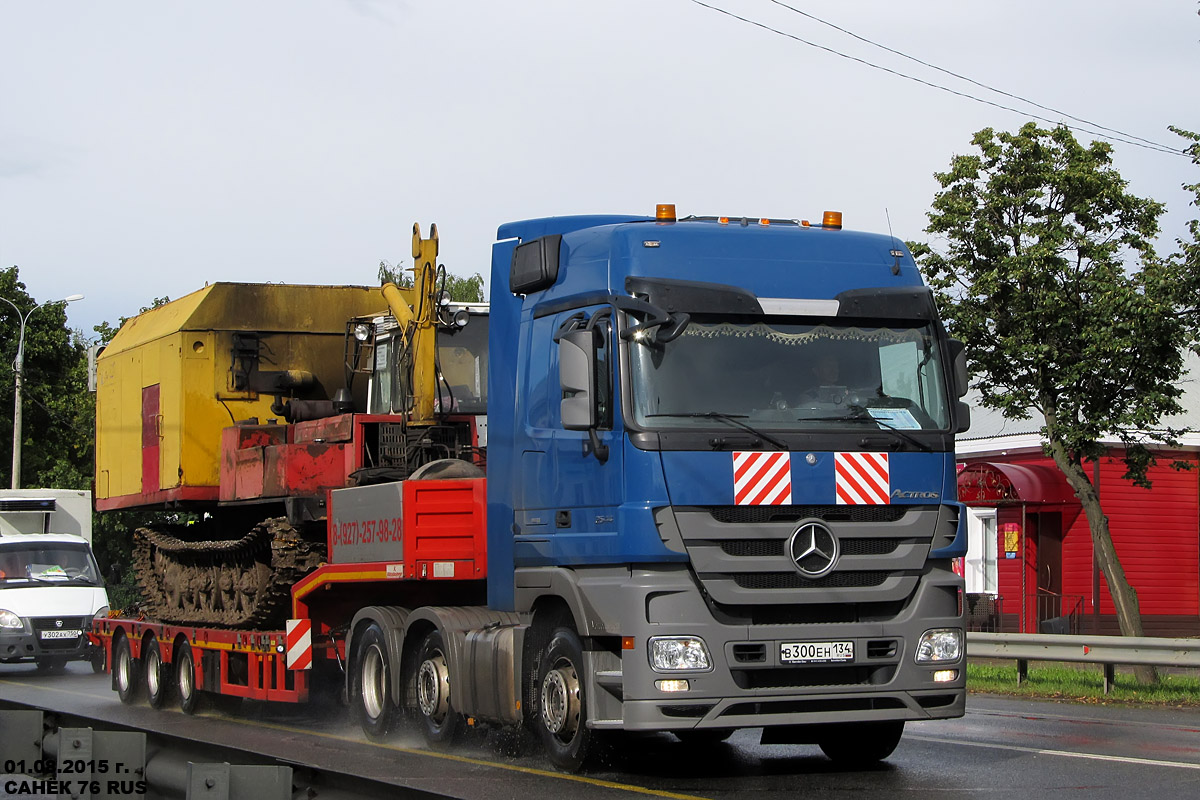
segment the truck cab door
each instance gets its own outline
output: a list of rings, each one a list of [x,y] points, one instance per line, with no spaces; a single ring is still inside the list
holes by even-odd
[[[565,564],[606,560],[617,547],[617,515],[623,496],[620,416],[616,411],[614,364],[615,343],[613,327],[600,306],[535,319],[531,352],[545,355],[529,361],[525,381],[528,401],[522,410],[527,438],[521,454],[521,485],[515,505],[516,565]],[[578,353],[562,354],[586,341],[594,342],[592,353],[594,371],[590,394],[578,386]],[[588,408],[592,425],[579,429],[571,406]],[[590,329],[577,327],[601,311]],[[564,407],[569,418],[564,425]]]

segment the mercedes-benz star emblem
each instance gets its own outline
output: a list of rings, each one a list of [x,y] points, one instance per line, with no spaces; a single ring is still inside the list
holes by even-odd
[[[832,571],[837,562],[840,550],[838,540],[826,526],[818,522],[805,522],[800,525],[791,536],[789,543],[789,553],[796,567],[803,576],[810,578],[818,578]]]

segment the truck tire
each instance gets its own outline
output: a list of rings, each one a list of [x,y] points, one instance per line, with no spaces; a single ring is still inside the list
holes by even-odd
[[[415,684],[416,710],[425,739],[432,747],[443,747],[458,739],[464,727],[463,720],[452,704],[452,689],[444,640],[440,631],[435,629],[429,632],[420,644],[417,655],[414,680]]]
[[[386,638],[382,629],[378,623],[372,622],[362,633],[354,638],[354,653],[352,658],[351,701],[360,726],[369,739],[379,741],[385,739],[395,725],[397,710],[391,690],[391,668]]]
[[[196,711],[199,698],[199,691],[196,686],[195,679],[195,663],[191,645],[186,641],[182,641],[175,647],[174,670],[175,689],[180,709],[184,714],[191,715]]]
[[[143,685],[138,661],[132,657],[131,648],[127,636],[121,636],[114,646],[112,674],[113,686],[123,704],[134,704],[139,700]]]
[[[152,637],[146,641],[143,650],[143,671],[146,688],[146,695],[150,706],[156,709],[160,709],[164,707],[169,697],[172,680],[171,668],[163,660],[160,647],[156,639]]]
[[[904,720],[839,724],[825,726],[818,736],[818,745],[828,758],[839,766],[853,768],[869,766],[888,757],[895,749],[903,736]]]
[[[540,660],[537,685],[539,694],[534,724],[551,763],[562,770],[570,772],[578,771],[586,761],[593,739],[593,732],[586,726],[587,713],[586,678],[584,673],[582,645],[576,632],[568,628],[557,628],[551,637]]]

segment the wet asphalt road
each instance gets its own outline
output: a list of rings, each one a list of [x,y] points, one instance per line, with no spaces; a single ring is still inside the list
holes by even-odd
[[[627,736],[611,742],[600,762],[577,777],[554,773],[531,748],[513,750],[513,743],[493,734],[476,733],[448,752],[429,751],[417,735],[401,732],[384,745],[368,742],[335,702],[304,706],[246,703],[233,714],[211,710],[190,718],[175,710],[154,711],[145,705],[123,707],[109,687],[109,679],[78,663],[59,675],[38,675],[32,666],[0,664],[0,698],[208,742],[231,744],[293,764],[378,778],[400,787],[467,799],[556,797],[565,800],[630,797],[780,798],[810,795],[826,798],[890,798],[900,796],[948,798],[1072,797],[1171,800],[1200,797],[1200,711],[1074,705],[971,695],[964,719],[908,725],[903,742],[886,762],[868,770],[836,770],[814,746],[759,746],[757,730],[740,731],[726,744],[701,748],[685,745],[669,735]]]

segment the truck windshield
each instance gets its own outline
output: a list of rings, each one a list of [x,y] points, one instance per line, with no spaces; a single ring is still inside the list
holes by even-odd
[[[897,431],[948,430],[948,399],[937,338],[930,324],[905,325],[890,321],[885,325],[840,321],[809,324],[783,322],[710,320],[693,319],[684,332],[666,344],[633,342],[630,346],[634,422],[643,429],[713,428],[715,417],[724,416],[742,420],[757,429],[813,431],[870,426]]]
[[[63,543],[33,544],[29,543],[9,544],[0,543],[0,589],[35,584],[78,585],[101,585],[99,570],[88,546]]]

